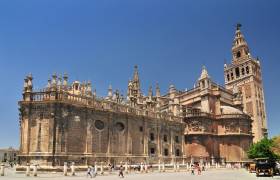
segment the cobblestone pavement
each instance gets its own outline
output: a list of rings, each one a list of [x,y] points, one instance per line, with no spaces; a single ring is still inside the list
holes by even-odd
[[[268,179],[272,179],[271,177],[262,177],[256,178],[255,174],[251,174],[243,169],[238,170],[224,169],[220,169],[216,170],[209,170],[201,173],[203,175],[191,175],[190,172],[175,172],[177,173],[171,172],[159,173],[157,172],[141,174],[139,173],[134,173],[126,174],[124,179],[133,180],[176,180],[197,180],[195,179],[204,180],[241,180]],[[26,177],[24,173],[16,173],[11,170],[6,170],[4,177],[0,177],[0,180],[21,179],[40,179],[49,180],[47,179],[56,180],[70,180],[91,179],[86,177],[85,173],[79,173],[75,176],[63,176],[62,173],[45,173],[39,172],[38,177]],[[102,176],[100,175],[92,179],[106,180],[110,180],[119,179],[116,172],[112,174],[106,174]],[[280,176],[274,176],[273,179],[279,179],[280,180]]]

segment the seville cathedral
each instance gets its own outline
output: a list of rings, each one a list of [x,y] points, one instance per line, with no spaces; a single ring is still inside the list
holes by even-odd
[[[243,162],[248,160],[246,153],[250,145],[267,135],[266,115],[260,63],[258,59],[253,58],[250,53],[249,48],[240,30],[240,25],[237,25],[232,48],[232,63],[224,65],[225,87],[217,84],[210,77],[204,66],[194,88],[184,91],[177,90],[174,85],[170,85],[168,93],[162,94],[158,83],[155,91],[150,87],[146,97],[141,90],[140,78],[137,66],[135,66],[132,80],[129,81],[126,96],[121,95],[119,90],[114,90],[109,86],[107,97],[97,97],[96,92],[89,81],[85,82],[74,81],[70,83],[66,74],[62,76],[53,75],[45,87],[38,91],[33,90],[33,75],[28,75],[24,80],[23,99],[19,101],[20,121],[20,164],[33,163],[50,166],[60,166],[67,162],[74,162],[79,165],[85,165],[100,162],[114,163],[127,162],[133,164],[144,162],[151,164],[161,162],[168,163],[195,162],[199,161],[208,162]]]

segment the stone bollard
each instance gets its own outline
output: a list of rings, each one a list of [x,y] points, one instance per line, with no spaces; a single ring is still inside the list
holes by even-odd
[[[103,175],[104,175],[104,171],[103,162],[101,162],[100,169],[100,174]]]
[[[161,162],[159,160],[158,167],[158,171],[161,172]]]
[[[176,162],[175,164],[174,162],[173,167],[174,172],[176,172]]]
[[[128,174],[128,163],[126,161],[125,166],[125,173]]]
[[[71,175],[74,176],[75,176],[75,164],[76,163],[72,162],[71,169]]]
[[[162,168],[162,172],[165,172],[165,163],[163,161]]]
[[[177,163],[177,167],[175,168],[177,168],[177,172],[180,172],[180,165],[181,164]]]
[[[3,164],[1,164],[0,175],[3,176],[4,176],[4,175],[5,171],[4,173],[5,169],[5,165]]]
[[[189,170],[189,163],[186,163],[186,166],[188,172]]]
[[[140,167],[140,171],[142,174],[144,170],[144,166],[143,163],[141,163]]]
[[[146,164],[144,165],[145,173],[148,173],[148,165]]]
[[[215,164],[216,168],[218,168],[218,163]]]
[[[27,163],[26,168],[26,176],[30,176],[30,165],[31,164]]]
[[[35,164],[33,168],[33,175],[35,178],[38,174],[37,173],[37,166],[39,165]]]
[[[66,176],[67,176],[67,172],[68,168],[67,166],[67,162],[64,162],[63,171],[63,175]]]

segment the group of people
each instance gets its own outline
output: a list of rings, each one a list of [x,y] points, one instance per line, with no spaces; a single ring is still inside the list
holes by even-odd
[[[88,166],[87,173],[87,177],[93,178],[96,177],[97,173],[97,166],[96,168],[94,164],[93,166]],[[123,174],[124,168],[122,165],[119,167],[119,172],[118,176],[122,178],[124,178],[124,172]],[[111,171],[115,168],[114,165],[109,164],[108,166],[109,172],[113,172]]]
[[[197,171],[197,175],[201,175],[202,171],[205,171],[205,169],[204,165],[200,166],[199,164],[192,164],[191,167],[191,174],[194,175],[195,175],[195,169]]]
[[[203,165],[201,165],[197,163],[196,164],[192,164],[190,168],[192,176],[193,175],[195,175],[195,170],[197,173],[197,175],[201,175],[202,171],[205,171],[205,166]],[[87,177],[91,177],[92,178],[96,177],[97,173],[97,167],[93,165],[94,166],[88,166],[87,173]],[[123,165],[120,165],[118,169],[119,173],[118,171],[118,176],[122,178],[124,178],[124,169]],[[108,164],[108,168],[109,172],[112,172],[115,167],[114,165]],[[137,165],[134,169],[134,170],[138,170],[138,169]],[[139,168],[140,170],[140,167]]]

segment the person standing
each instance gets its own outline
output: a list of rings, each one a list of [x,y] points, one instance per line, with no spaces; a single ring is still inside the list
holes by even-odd
[[[121,165],[119,169],[119,177],[120,177],[124,178],[123,171],[123,166]]]
[[[197,166],[198,175],[201,175],[201,168],[199,164]]]
[[[191,175],[194,175],[194,165],[192,163],[191,168]]]

